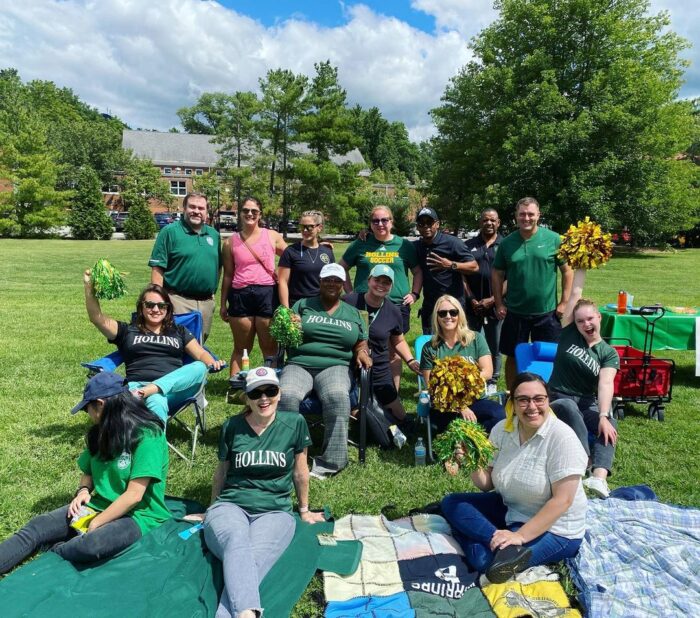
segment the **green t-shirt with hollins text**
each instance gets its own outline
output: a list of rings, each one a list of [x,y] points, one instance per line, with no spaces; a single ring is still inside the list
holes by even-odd
[[[535,316],[553,312],[557,304],[557,267],[564,263],[556,257],[561,241],[560,235],[546,228],[538,227],[536,232],[530,239],[524,239],[517,230],[503,239],[495,255],[494,268],[506,272],[507,286],[505,301],[508,311],[518,315]]]
[[[352,242],[344,253],[342,259],[350,268],[356,266],[353,291],[364,294],[368,288],[368,279],[371,269],[378,264],[385,264],[394,270],[394,282],[389,296],[390,300],[396,304],[401,304],[405,295],[411,291],[408,278],[408,270],[418,266],[418,258],[414,243],[394,234],[391,240],[384,242],[377,240],[373,235],[369,235],[364,241],[358,239]]]
[[[172,517],[165,504],[165,488],[169,463],[168,447],[164,432],[157,430],[144,430],[140,440],[133,453],[124,452],[117,457],[107,461],[103,460],[97,455],[91,455],[89,450],[85,449],[78,458],[78,465],[82,472],[92,477],[94,488],[93,495],[88,505],[98,511],[103,511],[124,493],[130,481],[134,479],[145,478],[151,479],[142,499],[132,510],[130,514],[143,534]]]
[[[549,386],[553,389],[563,393],[578,396],[597,396],[600,369],[611,368],[620,369],[620,360],[617,351],[604,340],[590,347],[584,337],[578,330],[574,322],[563,328],[558,345]]]
[[[297,413],[277,411],[274,421],[258,436],[250,426],[243,413],[226,419],[220,434],[218,458],[222,462],[230,462],[224,487],[216,501],[232,502],[252,514],[274,511],[292,512],[291,495],[295,455],[300,453],[311,444],[308,427],[304,417]]]
[[[298,300],[291,309],[301,317],[303,340],[301,346],[288,350],[288,362],[309,369],[324,369],[335,366],[349,366],[353,356],[353,348],[358,341],[367,339],[367,330],[365,321],[357,309],[341,301],[332,315],[326,312],[319,297]]]

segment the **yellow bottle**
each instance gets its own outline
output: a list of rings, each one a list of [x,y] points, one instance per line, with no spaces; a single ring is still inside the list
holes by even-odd
[[[241,370],[245,372],[246,372],[250,370],[250,362],[247,350],[248,349],[244,349],[242,357]]]

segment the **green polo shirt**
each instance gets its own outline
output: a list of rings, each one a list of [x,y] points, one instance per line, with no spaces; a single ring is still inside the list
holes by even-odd
[[[98,511],[103,511],[125,492],[130,480],[149,477],[150,481],[141,500],[129,513],[143,534],[172,517],[165,503],[165,490],[169,461],[167,441],[163,432],[159,430],[145,430],[133,453],[125,452],[115,458],[104,461],[97,454],[93,456],[87,448],[83,451],[78,460],[78,465],[83,473],[91,476],[94,487],[94,493],[88,505]]]
[[[205,224],[197,234],[182,218],[180,220],[164,227],[158,234],[148,263],[149,267],[161,267],[164,271],[164,287],[184,296],[199,296],[214,295],[218,286],[220,259],[220,234],[212,227]]]
[[[578,330],[574,322],[565,327],[562,331],[553,366],[553,371],[549,382],[550,388],[563,393],[578,396],[597,396],[600,369],[611,368],[619,369],[620,365],[619,355],[614,348],[603,340],[589,347],[584,337]]]
[[[505,272],[507,280],[507,291],[505,302],[509,311],[518,315],[529,316],[542,315],[554,311],[557,304],[556,286],[557,282],[557,267],[565,263],[556,257],[561,241],[560,235],[546,228],[539,227],[530,239],[524,239],[518,230],[503,239],[495,255],[494,268]]]
[[[289,350],[288,362],[310,369],[324,369],[335,366],[349,366],[353,355],[353,347],[358,341],[367,339],[367,330],[365,322],[358,310],[344,302],[340,302],[339,307],[330,315],[324,310],[319,297],[298,300],[291,309],[301,317],[303,340],[301,345]]]
[[[404,239],[398,235],[394,235],[391,240],[384,242],[377,240],[373,235],[369,235],[364,241],[358,239],[352,242],[344,254],[342,260],[350,267],[356,266],[356,270],[354,282],[354,291],[360,293],[367,293],[369,272],[376,264],[387,264],[394,272],[394,282],[389,296],[390,300],[396,304],[401,304],[405,295],[411,291],[408,276],[408,270],[418,266],[418,257],[414,243]]]

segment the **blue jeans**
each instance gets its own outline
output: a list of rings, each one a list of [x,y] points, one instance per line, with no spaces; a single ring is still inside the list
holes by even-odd
[[[201,386],[206,380],[208,372],[207,366],[202,361],[193,361],[151,382],[160,388],[160,392],[146,398],[145,403],[150,410],[165,422],[167,422],[170,408],[177,409],[187,399],[196,395]],[[129,390],[135,390],[141,388],[150,383],[133,381],[128,383]]]
[[[252,515],[235,504],[228,502],[217,502],[208,509],[204,524],[204,538],[209,549],[223,564],[224,586],[215,618],[231,618],[246,609],[252,609],[262,612],[259,590],[260,583],[290,543],[294,535],[296,523],[294,517],[290,513],[276,511]]]
[[[6,573],[40,548],[49,546],[50,550],[67,560],[78,563],[88,563],[111,557],[128,547],[141,538],[142,534],[138,526],[131,517],[127,516],[111,521],[92,532],[80,535],[70,526],[67,516],[68,504],[49,512],[36,516],[19,531],[0,544],[0,574]]]
[[[460,493],[447,495],[441,502],[441,508],[465,554],[468,564],[478,572],[485,572],[493,560],[495,554],[489,546],[493,534],[500,529],[507,529],[514,531],[521,527],[524,523],[514,523],[507,526],[505,521],[507,509],[503,502],[501,495],[495,492],[485,493]],[[583,539],[568,539],[548,531],[524,545],[533,550],[528,567],[557,562],[576,555]]]
[[[478,421],[485,429],[488,434],[500,420],[505,419],[505,412],[503,407],[496,402],[489,399],[484,398],[475,401],[469,406],[476,416]],[[437,433],[443,432],[451,421],[462,416],[457,413],[447,412],[440,412],[434,409],[430,409],[430,421],[437,426]]]

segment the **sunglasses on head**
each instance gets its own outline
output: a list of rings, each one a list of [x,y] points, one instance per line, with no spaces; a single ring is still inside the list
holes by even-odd
[[[450,309],[446,310],[439,310],[437,311],[438,317],[443,318],[447,317],[448,315],[452,317],[456,317],[459,315],[459,311],[456,309]]]
[[[257,216],[260,212],[261,211],[257,209],[243,208],[242,209],[242,213],[245,215],[253,215]]]
[[[169,303],[165,302],[143,301],[143,305],[148,309],[153,309],[157,307],[159,310],[164,311],[168,309],[170,305]]]
[[[311,231],[316,228],[318,224],[307,224],[303,225],[299,225],[299,229],[301,229],[305,231]]]
[[[272,398],[276,396],[279,392],[279,386],[273,385],[269,385],[269,386],[257,388],[247,393],[247,397],[252,400],[256,400],[260,399],[263,395],[268,398]]]
[[[371,218],[371,223],[375,225],[384,224],[390,223],[391,219],[389,218],[373,218],[372,220]]]

